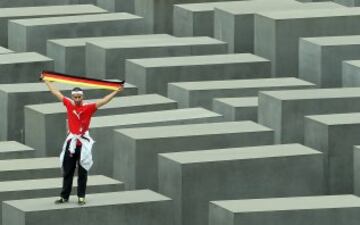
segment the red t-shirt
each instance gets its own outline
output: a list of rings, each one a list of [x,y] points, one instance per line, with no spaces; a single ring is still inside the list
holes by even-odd
[[[84,134],[89,128],[91,117],[95,112],[97,110],[96,105],[96,103],[88,103],[78,106],[70,99],[66,97],[63,98],[63,103],[66,107],[67,111],[68,123],[68,127],[70,132],[77,135]]]

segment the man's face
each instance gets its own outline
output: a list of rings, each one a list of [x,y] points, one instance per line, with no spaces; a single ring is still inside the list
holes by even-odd
[[[76,105],[81,105],[83,100],[83,95],[81,94],[74,94],[73,93],[72,98]]]

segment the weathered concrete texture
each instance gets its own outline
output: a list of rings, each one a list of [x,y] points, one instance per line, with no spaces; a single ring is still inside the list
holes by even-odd
[[[275,143],[304,143],[304,116],[318,114],[341,113],[356,112],[360,111],[360,88],[335,88],[331,89],[294,90],[259,92],[259,98],[258,119],[259,123],[274,129],[275,133]]]
[[[77,4],[95,4],[96,0],[30,0],[32,1],[26,0],[3,0],[1,1],[0,2],[0,8],[11,7],[26,7],[37,6],[58,5]]]
[[[35,149],[32,148],[28,146],[22,144],[18,142],[12,141],[3,141],[5,142],[0,142],[0,160],[8,159],[12,159],[29,158],[34,157],[35,153]]]
[[[44,54],[46,53],[46,42],[48,39],[63,38],[69,38],[95,36],[124,35],[144,33],[144,21],[141,17],[126,13],[110,13],[106,14],[85,15],[75,16],[68,16],[50,17],[27,19],[9,20],[9,41],[8,45],[11,50],[20,51],[37,51]]]
[[[145,18],[147,30],[153,33],[173,33],[173,5],[178,4],[196,2],[198,3],[203,2],[212,2],[229,1],[227,0],[198,0],[194,1],[184,0],[165,0],[167,1],[159,0],[135,0],[135,13]]]
[[[343,87],[359,87],[360,85],[360,60],[352,60],[348,61],[343,61],[342,66],[342,83]]]
[[[27,105],[24,110],[25,120],[25,143],[37,149],[37,156],[59,156],[67,132],[66,115],[66,110],[62,103],[46,103],[48,104],[31,105]],[[156,94],[150,94],[148,95],[143,95],[127,96],[114,98],[111,102],[97,110],[95,116],[102,116],[116,114],[123,114],[139,112],[165,110],[173,109],[177,108],[177,103],[172,100]],[[87,101],[92,102],[96,101],[95,99]],[[32,131],[37,130],[37,133]],[[38,129],[40,127],[43,129]]]
[[[334,0],[334,2],[335,2],[342,5],[350,7],[356,7],[360,6],[360,1],[358,0]]]
[[[186,82],[168,83],[168,97],[177,101],[180,107],[196,107],[200,106],[211,110],[213,106],[212,103],[214,98],[219,97],[242,97],[257,96],[259,91],[289,89],[302,89],[315,88],[314,84],[292,77],[287,78],[276,78],[254,79],[228,80],[222,81],[210,81]]]
[[[54,16],[79,15],[93,14],[100,13],[104,13],[108,11],[100,8],[93,5],[63,5],[61,6],[43,6],[33,7],[11,8],[0,8],[0,45],[7,46],[8,42],[8,21],[14,19],[18,19],[33,18]]]
[[[1,181],[18,180],[30,179],[45,178],[51,178],[58,177],[61,173],[60,166],[60,162],[58,157],[47,158],[38,158],[18,159],[14,159],[0,160],[0,177]]]
[[[12,53],[14,52],[6,48],[0,46],[0,54],[7,54]]]
[[[354,174],[354,194],[358,196],[360,196],[360,161],[360,146],[354,146],[353,149],[353,156]]]
[[[3,225],[10,225],[14,224],[23,225],[28,225],[32,224],[43,225],[51,224],[56,225],[68,224],[89,225],[95,225],[104,224],[113,225],[117,224],[132,225],[146,224],[149,225],[166,225],[173,224],[173,204],[172,200],[164,196],[149,190],[137,190],[133,191],[100,193],[87,195],[87,204],[81,207],[75,203],[63,204],[57,205],[53,203],[55,197],[49,198],[44,198],[8,201],[3,203]]]
[[[229,45],[229,52],[254,52],[254,18],[256,14],[268,11],[285,11],[309,9],[335,8],[345,8],[337,4],[329,2],[309,3],[304,4],[296,1],[288,1],[278,0],[276,1],[258,0],[247,1],[216,7],[214,19],[214,37],[220,40],[226,41]]]
[[[353,181],[354,177],[353,150],[353,146],[360,144],[359,138],[360,132],[360,113],[347,113],[345,114],[336,114],[309,116],[305,117],[305,123],[304,128],[305,138],[304,136],[305,145],[315,148],[324,153],[325,158],[325,169],[327,184],[328,194],[345,194],[354,193],[353,187],[354,187]]]
[[[360,8],[353,8],[325,9],[315,9],[271,12],[263,12],[255,16],[255,54],[272,60],[272,74],[275,76],[282,76],[297,75],[298,71],[299,37],[306,37],[340,35],[353,35],[360,34],[360,27],[358,26],[360,19]]]
[[[229,121],[244,120],[251,120],[255,122],[257,122],[258,99],[258,97],[234,97],[230,98],[215,98],[213,101],[213,106],[212,110],[224,116],[224,119]]]
[[[360,219],[360,198],[353,195],[336,195],[332,196],[320,196],[298,197],[276,198],[239,200],[227,201],[216,201],[210,202],[210,217],[209,225],[256,225],[260,224],[275,225],[286,225],[290,224],[295,225],[307,224],[328,225],[336,225],[340,224],[357,225]]]
[[[62,187],[62,178],[48,178],[44,179],[30,179],[14,181],[10,181],[0,182],[0,201],[12,200],[16,200],[32,198],[37,198],[55,196],[59,195],[59,193]],[[124,184],[116,180],[100,175],[93,176],[89,176],[88,179],[86,193],[98,193],[120,191],[124,189]],[[76,193],[77,182],[75,181],[73,184],[72,193]],[[2,211],[0,211],[0,218],[2,222]]]
[[[299,77],[305,80],[315,83],[319,87],[342,87],[342,60],[360,59],[360,36],[355,35],[353,36],[337,36],[325,37],[305,38],[301,38],[299,44]]]
[[[122,129],[114,131],[114,177],[124,181],[127,189],[142,188],[158,189],[158,153],[200,150],[215,148],[220,148],[246,146],[273,144],[273,130],[250,121],[243,121],[241,122],[226,122],[218,123],[196,124],[169,126],[164,126],[145,128]]]
[[[53,60],[47,57],[35,52],[23,52],[25,53],[20,53],[0,54],[0,84],[23,83],[39,82],[39,74],[44,70],[53,70],[54,62]]]
[[[134,13],[134,0],[94,0],[96,1],[96,5],[111,12],[125,12]]]
[[[188,109],[177,109],[148,112],[143,112],[119,115],[115,115],[98,117],[93,118],[91,128],[91,135],[96,142],[93,148],[94,164],[92,170],[96,173],[112,176],[114,164],[119,164],[124,162],[114,160],[114,152],[116,152],[124,150],[121,144],[114,144],[114,138],[113,129],[143,127],[167,125],[202,123],[218,122],[223,120],[222,116],[211,111],[200,108],[190,108]],[[126,165],[129,162],[125,162]]]
[[[56,102],[58,101],[50,92],[44,83],[19,83],[17,84],[0,84],[0,114],[3,119],[0,120],[0,141],[13,140],[24,143],[25,139],[24,134],[24,105]],[[84,88],[85,94],[87,98],[99,98],[104,96],[108,91],[98,89]],[[62,84],[55,84],[64,95],[69,96],[73,86]],[[132,85],[126,84],[122,95],[137,94],[137,89]]]
[[[96,78],[114,78],[123,80],[125,76],[125,59],[149,58],[179,56],[196,55],[223,54],[227,53],[227,44],[221,41],[207,37],[185,37],[183,38],[158,39],[129,40],[111,40],[105,41],[103,40],[87,42],[86,47],[86,73],[90,76]]]
[[[85,56],[85,50],[86,42],[93,41],[104,40],[137,40],[141,41],[145,39],[161,39],[172,38],[174,37],[167,34],[150,34],[146,35],[132,35],[110,36],[94,37],[76,38],[54,39],[47,41],[47,56],[55,60],[55,70],[61,73],[72,74],[82,76],[86,75]]]
[[[313,195],[320,195],[324,193],[323,158],[322,153],[299,144],[291,144],[287,145],[273,145],[200,151],[162,154],[159,155],[159,192],[173,199],[175,204],[175,211],[176,225],[187,224],[208,225],[209,212],[209,201],[216,200],[275,197]]]
[[[220,55],[192,56],[176,57],[139,59],[127,60],[126,65],[126,80],[139,88],[139,93],[157,93],[166,95],[167,91],[167,84],[171,82],[192,81],[219,80],[231,79],[260,78],[265,78],[270,76],[270,62],[266,59],[257,56],[252,54],[224,54]]]

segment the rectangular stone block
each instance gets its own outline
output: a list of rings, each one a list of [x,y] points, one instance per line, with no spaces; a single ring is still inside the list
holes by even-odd
[[[214,98],[221,97],[244,97],[257,96],[259,91],[289,89],[304,89],[315,88],[314,84],[292,77],[287,78],[275,78],[253,79],[227,80],[215,81],[184,82],[168,83],[168,97],[177,101],[180,107],[198,107],[200,106],[211,110],[213,106],[212,103]]]
[[[20,53],[0,54],[0,84],[23,83],[39,82],[39,74],[44,70],[53,70],[54,62],[52,59],[35,52],[23,52],[25,53]]]
[[[88,42],[86,45],[86,72],[89,76],[99,78],[106,78],[110,79],[114,78],[123,80],[125,77],[125,63],[126,59],[146,58],[167,57],[177,56],[198,55],[223,54],[227,52],[227,44],[221,41],[207,37],[185,37],[183,38],[157,39],[129,40],[111,40],[107,41],[101,40]]]
[[[115,130],[114,135],[114,178],[124,180],[127,189],[148,188],[158,190],[158,161],[157,154],[161,153],[185,151],[203,150],[214,148],[219,148],[273,144],[273,130],[250,121],[243,121],[241,122],[226,122],[218,123],[196,124],[169,126],[162,126],[146,128],[123,129]]]
[[[360,8],[352,8],[326,9],[315,9],[271,12],[262,12],[255,16],[255,54],[267,58],[273,62],[272,67],[272,74],[278,76],[298,75],[298,71],[299,37],[330,36],[347,35],[353,35],[360,34],[360,27],[356,27],[360,20]]]
[[[29,19],[9,20],[9,49],[16,51],[36,51],[43,54],[46,54],[46,43],[47,39],[84,37],[95,36],[126,35],[144,33],[144,19],[138,16],[126,13],[110,13],[106,14],[85,15],[75,16],[69,16],[49,17]]]
[[[0,114],[4,119],[0,120],[0,141],[12,140],[24,143],[25,142],[24,129],[24,106],[26,105],[43,103],[58,102],[58,101],[50,92],[44,83],[19,83],[15,84],[0,84]],[[109,92],[98,89],[84,88],[86,97],[90,99],[102,97]],[[55,84],[64,95],[69,96],[73,86],[62,84]],[[137,94],[137,89],[132,85],[126,84],[122,95]]]
[[[208,225],[209,212],[209,201],[216,200],[277,197],[308,195],[319,195],[324,193],[323,156],[319,151],[297,144],[290,144],[286,145],[272,145],[199,151],[159,154],[159,192],[173,199],[175,208],[176,225],[189,224]]]
[[[281,11],[313,9],[332,8],[345,8],[337,4],[329,2],[324,2],[308,3],[304,4],[296,1],[287,1],[279,0],[275,1],[257,0],[245,1],[232,4],[225,4],[215,8],[214,19],[214,37],[220,40],[226,41],[229,45],[229,52],[254,52],[254,38],[255,40],[254,31],[254,19],[256,14],[269,11]]]
[[[6,8],[0,8],[0,45],[7,46],[8,42],[8,21],[14,19],[36,18],[53,16],[80,15],[92,14],[103,13],[108,12],[105,10],[100,8],[93,5],[87,5],[83,4],[81,5],[71,5],[49,6],[26,7]]]
[[[358,196],[360,196],[360,175],[359,171],[360,167],[360,155],[359,153],[360,147],[358,144],[357,146],[353,146],[353,162],[354,168],[353,166],[354,172],[354,194]]]
[[[259,224],[274,225],[285,225],[292,224],[296,225],[307,224],[330,225],[346,224],[351,225],[358,224],[360,217],[360,198],[353,195],[332,195],[328,196],[315,196],[295,197],[279,198],[257,199],[222,201],[216,201],[210,202],[210,208],[209,225],[255,225]]]
[[[333,36],[309,38],[301,38],[299,44],[299,78],[315,83],[319,87],[342,87],[342,61],[346,60],[359,59],[360,57],[359,50],[360,52],[360,36],[356,35],[350,36]]]
[[[98,173],[110,176],[113,176],[114,164],[122,164],[124,160],[120,161],[114,160],[114,153],[120,151],[125,151],[122,144],[114,143],[114,137],[113,130],[116,129],[127,128],[173,125],[180,124],[203,123],[218,122],[223,120],[222,116],[211,111],[200,108],[190,108],[186,109],[179,109],[134,113],[128,114],[97,117],[93,118],[90,130],[91,136],[96,142],[93,148],[94,164],[92,170]]]
[[[360,88],[334,88],[330,89],[291,90],[259,92],[259,98],[258,119],[259,123],[269,127],[275,131],[275,143],[304,143],[304,116],[319,114],[339,113],[358,112],[360,109]]]
[[[233,97],[231,98],[215,98],[213,101],[213,106],[212,110],[224,116],[224,119],[229,121],[244,120],[251,120],[257,123],[258,97]]]
[[[50,58],[54,59],[54,66],[55,70],[61,73],[69,74],[80,75],[84,76],[86,74],[85,57],[85,50],[86,42],[98,40],[137,40],[141,41],[147,39],[173,38],[174,37],[167,34],[149,34],[145,35],[131,35],[92,37],[73,38],[57,39],[47,40],[47,54]]]
[[[134,13],[134,0],[96,0],[96,5],[111,12],[125,12]]]
[[[136,85],[139,89],[139,93],[157,93],[166,95],[167,91],[167,84],[172,82],[193,81],[218,80],[256,78],[265,78],[270,76],[270,62],[266,59],[251,54],[247,54],[227,54],[217,55],[193,56],[159,58],[137,59],[127,60],[126,65],[126,80],[130,83]]]
[[[0,46],[0,54],[7,54],[12,53],[14,52],[6,48]]]
[[[316,149],[324,153],[325,167],[325,172],[327,184],[327,194],[341,194],[354,193],[354,182],[353,184],[354,176],[354,167],[353,146],[360,144],[359,138],[360,130],[360,113],[348,113],[344,114],[337,114],[305,116],[304,133],[304,139],[305,145]]]
[[[343,87],[356,87],[360,86],[360,60],[351,60],[347,61],[343,61],[342,64],[342,83]]]
[[[87,204],[81,207],[74,203],[55,205],[53,202],[54,197],[50,198],[38,198],[21,200],[7,201],[3,203],[3,225],[11,225],[15,224],[22,225],[29,224],[46,225],[50,223],[54,225],[70,224],[73,223],[80,225],[91,225],[106,224],[113,225],[117,224],[132,225],[144,224],[153,225],[164,225],[173,224],[173,213],[172,200],[164,196],[149,190],[134,190],[136,191],[115,192],[91,194],[87,195]]]
[[[62,103],[46,103],[48,104],[28,105],[24,109],[25,121],[25,143],[37,149],[37,156],[58,156],[60,152],[67,133],[66,114],[66,110]],[[148,95],[140,95],[117,97],[106,105],[97,110],[95,116],[103,116],[117,114],[125,114],[139,112],[165,110],[177,108],[177,103],[172,100],[156,94],[150,94]],[[93,102],[97,100],[93,99],[92,100],[88,100],[88,102]],[[32,131],[37,130],[37,133]],[[39,129],[40,126],[43,129]]]
[[[23,7],[38,6],[57,5],[77,4],[94,4],[95,2],[95,0],[30,0],[32,1],[26,0],[5,0],[0,2],[0,8],[11,7]]]
[[[3,141],[1,142],[0,143],[0,158],[1,160],[8,159],[12,159],[29,158],[34,157],[36,150],[28,146],[22,144],[18,142],[12,141]]]

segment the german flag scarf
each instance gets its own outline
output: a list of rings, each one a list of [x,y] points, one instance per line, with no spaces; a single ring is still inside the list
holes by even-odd
[[[41,79],[49,81],[65,83],[77,85],[92,87],[97,88],[112,90],[116,90],[122,86],[124,85],[125,81],[116,82],[112,81],[108,81],[102,80],[83,77],[63,74],[51,71],[44,71],[42,72],[43,78]]]

